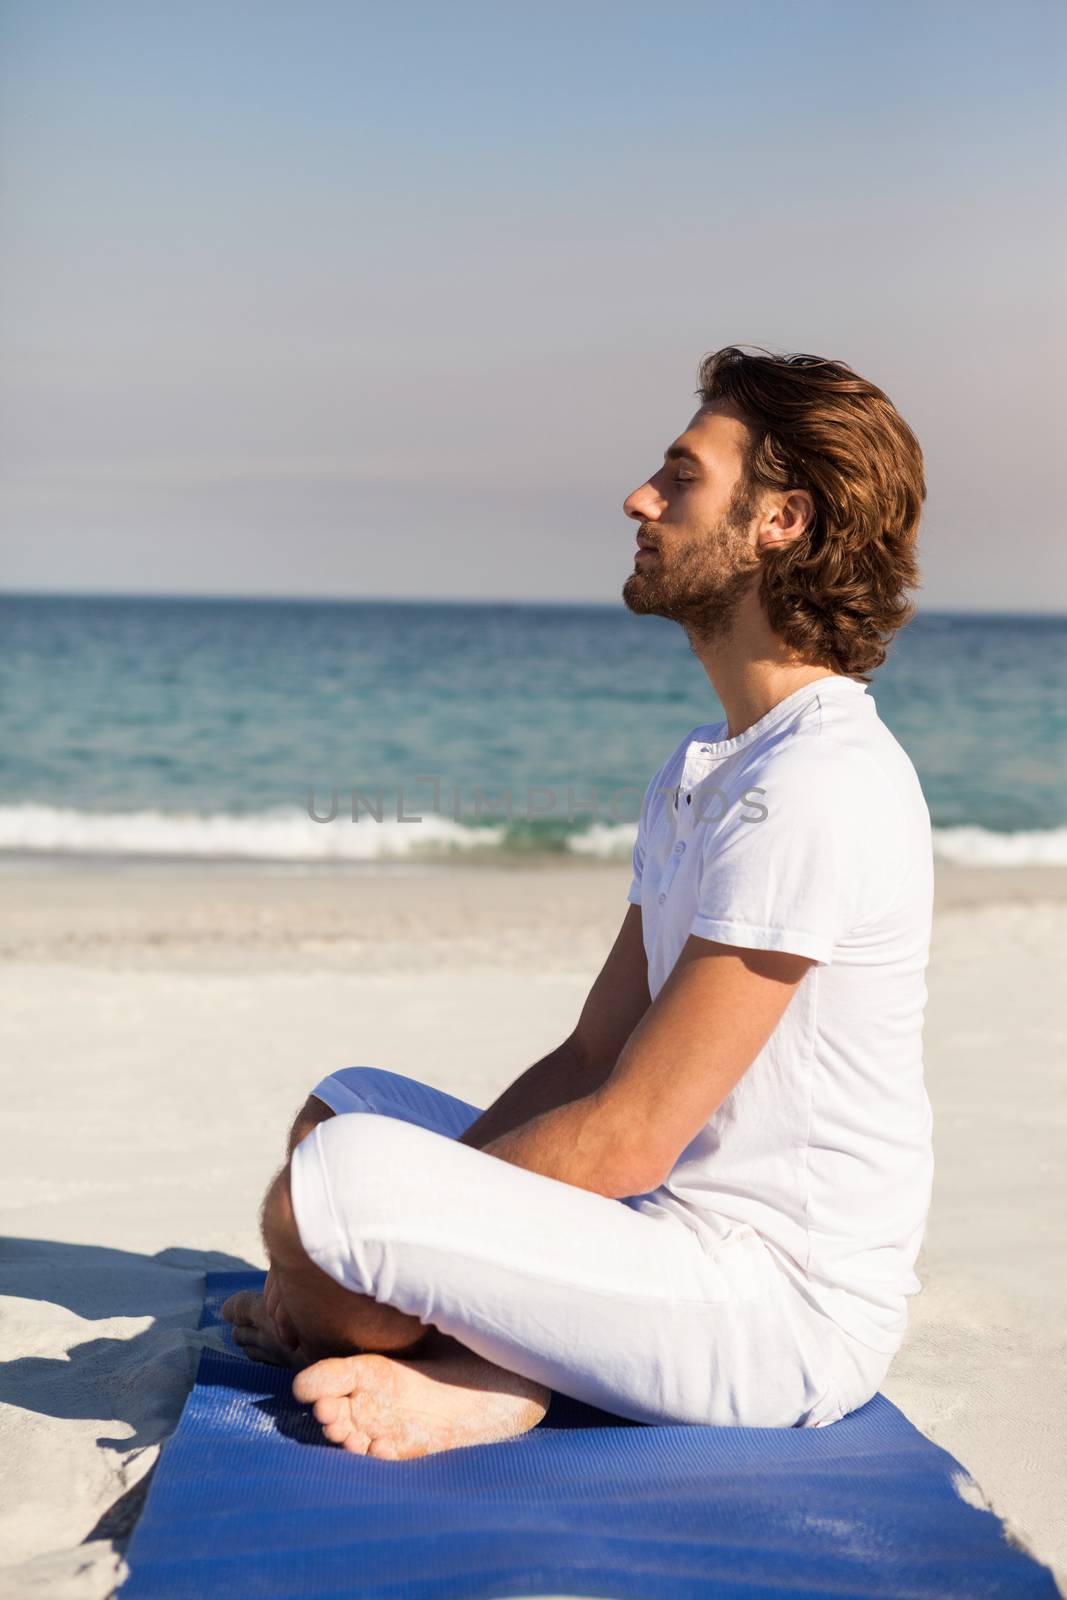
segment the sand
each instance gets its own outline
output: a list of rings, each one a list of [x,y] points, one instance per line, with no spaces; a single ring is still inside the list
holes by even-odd
[[[0,1595],[101,1600],[124,1578],[123,1549],[161,1443],[175,1427],[204,1336],[194,1331],[207,1267],[264,1262],[256,1225],[256,1202],[281,1159],[285,1127],[314,1080],[339,1066],[366,1063],[412,1073],[481,1104],[567,1033],[625,911],[626,869],[602,865],[326,871],[110,862],[30,865],[0,862],[0,1042],[6,1127],[0,1198],[0,1398]],[[1067,1100],[1060,969],[1067,946],[1067,871],[941,870],[926,1035],[927,1083],[936,1116],[934,1198],[908,1336],[883,1389],[922,1430],[961,1459],[1015,1537],[1067,1578],[1066,1364],[1064,1360]]]

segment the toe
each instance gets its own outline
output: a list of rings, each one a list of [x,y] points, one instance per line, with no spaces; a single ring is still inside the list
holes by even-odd
[[[343,1398],[329,1396],[318,1399],[313,1406],[313,1413],[317,1421],[324,1426],[331,1425],[344,1413],[348,1413],[348,1406]]]
[[[279,1352],[274,1348],[263,1345],[252,1339],[239,1341],[239,1346],[248,1358],[259,1363],[275,1366],[282,1366],[286,1364],[279,1358]]]
[[[265,1335],[264,1330],[255,1324],[243,1323],[235,1323],[232,1328],[231,1338],[236,1345],[243,1347],[251,1343],[267,1345],[272,1342]]]
[[[361,1358],[338,1357],[321,1360],[302,1370],[293,1381],[293,1396],[303,1404],[311,1404],[322,1398],[342,1396],[351,1392],[357,1382],[358,1370],[354,1363]]]
[[[353,1431],[350,1419],[339,1417],[331,1423],[322,1426],[323,1435],[328,1442],[335,1444],[346,1444]]]
[[[220,1315],[229,1323],[252,1322],[252,1306],[259,1297],[249,1291],[240,1291],[229,1297],[221,1306]]]
[[[331,1443],[342,1445],[354,1453],[366,1453],[371,1439],[366,1431],[358,1425],[353,1414],[352,1406],[347,1398],[326,1397],[314,1403],[313,1413],[322,1428],[324,1437]]]

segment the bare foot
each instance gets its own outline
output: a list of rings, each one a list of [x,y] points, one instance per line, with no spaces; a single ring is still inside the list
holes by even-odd
[[[242,1291],[231,1296],[221,1307],[221,1316],[231,1324],[233,1341],[252,1360],[285,1367],[302,1368],[308,1366],[308,1359],[286,1325],[284,1337],[268,1308],[265,1296],[251,1291]]]
[[[419,1457],[457,1447],[501,1441],[524,1433],[541,1421],[548,1407],[551,1392],[542,1385],[505,1370],[471,1352],[456,1341],[437,1334],[427,1358],[399,1360],[377,1353],[326,1359],[304,1368],[293,1381],[294,1398],[311,1406],[327,1440],[354,1452],[392,1461]]]

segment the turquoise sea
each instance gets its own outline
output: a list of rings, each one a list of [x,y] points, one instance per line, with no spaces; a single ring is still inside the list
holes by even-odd
[[[283,861],[499,857],[501,852],[627,857],[641,794],[655,769],[689,728],[723,715],[680,629],[658,618],[635,618],[622,606],[165,599],[0,596],[4,683],[0,715],[0,851],[11,854],[168,856]],[[943,858],[979,863],[1067,862],[1067,618],[922,613],[898,638],[869,692],[919,770]]]

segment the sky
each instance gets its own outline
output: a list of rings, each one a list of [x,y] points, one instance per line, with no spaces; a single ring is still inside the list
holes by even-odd
[[[1062,455],[1065,341],[1064,102],[1067,12],[1059,0],[759,0],[673,4],[369,4],[321,0],[2,0],[0,21],[0,588],[50,591],[615,601],[632,566],[633,528],[621,506],[692,416],[700,356],[729,342],[840,358],[885,389],[923,443],[929,490],[920,543],[925,609],[1063,610],[1067,605]]]

